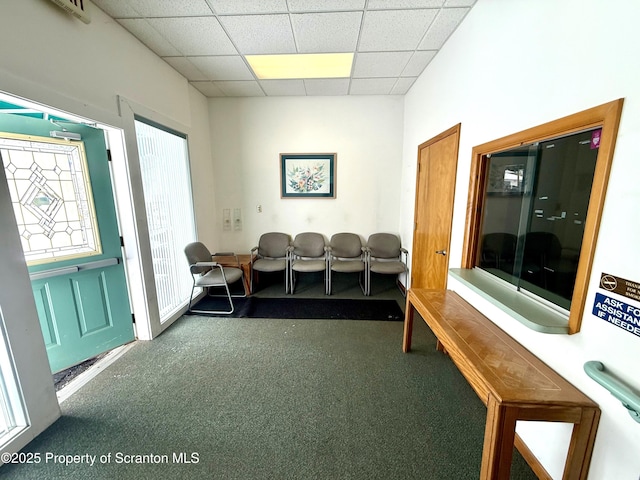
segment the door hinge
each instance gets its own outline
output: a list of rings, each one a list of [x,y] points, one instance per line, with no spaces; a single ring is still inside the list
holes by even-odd
[[[112,161],[112,157],[110,149],[108,149],[106,150],[107,156],[107,158],[110,163]]]
[[[135,319],[135,314],[132,313],[131,315],[132,319],[132,323],[135,325],[136,324]]]

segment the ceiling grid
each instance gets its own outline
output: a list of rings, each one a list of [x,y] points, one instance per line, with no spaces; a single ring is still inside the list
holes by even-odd
[[[196,88],[207,97],[243,96],[400,95],[405,94],[472,8],[476,0],[168,0],[91,0],[95,4],[181,74]],[[350,77],[283,80],[260,80],[251,69],[244,55],[259,54],[292,54],[297,53],[354,53]]]

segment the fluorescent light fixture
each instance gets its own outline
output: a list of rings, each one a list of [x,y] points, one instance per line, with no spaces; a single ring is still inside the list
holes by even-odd
[[[322,54],[294,54],[272,55],[246,55],[245,57],[256,75],[260,79],[290,79],[313,78],[345,78],[350,76],[353,59],[353,53],[324,53]]]

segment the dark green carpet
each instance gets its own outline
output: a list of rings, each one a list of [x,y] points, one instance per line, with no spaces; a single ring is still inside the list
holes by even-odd
[[[192,316],[184,317],[153,342],[140,342],[62,405],[63,417],[24,450],[30,452],[76,455],[90,454],[112,460],[92,466],[43,463],[35,465],[6,465],[0,468],[0,477],[15,479],[325,479],[382,480],[397,479],[472,480],[479,476],[486,409],[448,357],[435,350],[435,339],[422,322],[416,322],[412,354],[401,353],[402,323],[377,321],[229,319]],[[168,464],[115,463],[123,455],[167,455]],[[511,479],[536,478],[519,455],[515,456]],[[173,453],[197,457],[199,463],[173,463]]]
[[[332,319],[355,320],[389,320],[398,321],[403,320],[404,314],[395,300],[348,299],[330,298],[301,298],[291,296],[283,298],[261,298],[257,297],[233,298],[234,310],[232,314],[212,314],[212,316],[227,316],[235,318],[277,318],[300,319]],[[197,310],[224,311],[229,309],[229,300],[225,298],[206,296],[191,308]]]

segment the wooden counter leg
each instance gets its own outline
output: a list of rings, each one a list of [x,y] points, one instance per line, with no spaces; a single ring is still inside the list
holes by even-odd
[[[518,412],[518,408],[503,406],[490,394],[487,405],[487,415],[484,441],[480,476],[480,480],[509,480],[515,437],[515,429]]]
[[[563,480],[586,480],[588,472],[601,411],[597,408],[583,408],[580,423],[574,425],[573,431],[563,475]]]
[[[405,312],[404,326],[403,335],[403,343],[402,348],[405,353],[409,352],[411,348],[411,344],[412,332],[414,316],[414,309],[410,301],[409,293],[407,293]]]

